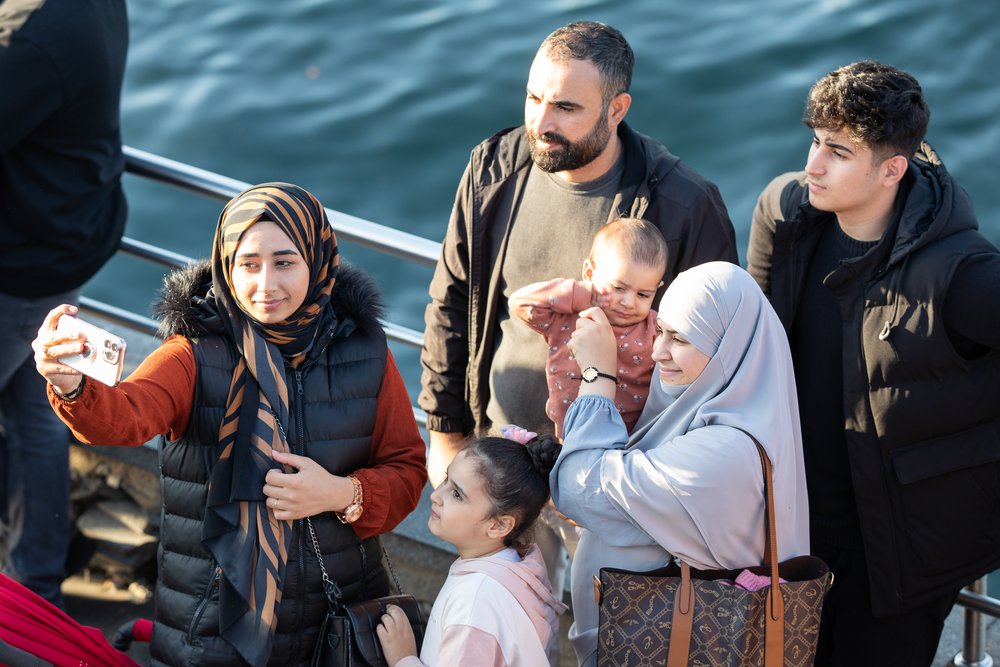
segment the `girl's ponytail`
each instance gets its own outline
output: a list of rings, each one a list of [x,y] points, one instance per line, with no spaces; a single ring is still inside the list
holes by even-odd
[[[550,435],[537,435],[526,443],[526,447],[530,455],[532,463],[537,471],[547,480],[551,471],[555,464],[561,449],[561,445],[555,437]]]
[[[475,460],[477,471],[483,480],[485,490],[492,502],[491,517],[509,515],[515,518],[515,527],[504,539],[504,545],[523,551],[531,543],[531,528],[549,498],[548,478],[558,456],[561,446],[554,436],[523,432],[525,443],[506,437],[487,436],[475,440],[466,448],[467,455]]]

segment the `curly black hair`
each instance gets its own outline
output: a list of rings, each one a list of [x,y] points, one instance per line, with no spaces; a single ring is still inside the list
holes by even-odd
[[[809,128],[835,131],[846,131],[851,140],[870,147],[877,162],[895,155],[902,155],[908,159],[914,156],[925,136],[930,118],[930,112],[919,84],[913,76],[894,67],[870,60],[853,63],[832,71],[812,86],[802,120]]]
[[[488,518],[509,515],[515,518],[514,529],[504,538],[504,545],[523,551],[531,543],[531,530],[542,509],[549,498],[549,486],[548,479],[562,446],[554,436],[542,434],[534,437],[525,445],[507,438],[491,436],[481,437],[471,442],[465,450],[467,456],[474,460],[477,472],[483,480],[486,493],[493,504]]]

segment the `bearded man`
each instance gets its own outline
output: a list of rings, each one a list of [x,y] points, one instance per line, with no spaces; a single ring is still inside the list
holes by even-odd
[[[553,430],[545,411],[547,395],[544,339],[509,315],[506,298],[523,285],[548,279],[577,277],[597,229],[619,217],[643,218],[658,226],[668,246],[668,262],[660,294],[680,271],[711,260],[737,261],[734,230],[718,188],[685,165],[660,143],[634,131],[623,122],[631,104],[630,87],[635,55],[619,30],[599,22],[581,21],[557,29],[543,41],[531,65],[526,89],[524,126],[500,131],[474,148],[461,180],[437,267],[429,291],[419,404],[427,412],[429,434],[428,470],[433,486],[442,483],[451,460],[462,447],[467,435],[513,423],[537,432]],[[566,561],[562,541],[572,541],[572,527],[550,516],[548,523],[535,531],[555,590],[562,591]]]

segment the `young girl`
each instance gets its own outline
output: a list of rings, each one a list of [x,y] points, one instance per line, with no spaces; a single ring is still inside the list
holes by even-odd
[[[530,529],[549,496],[548,477],[560,447],[552,436],[541,436],[515,428],[505,438],[487,437],[476,440],[456,456],[448,468],[446,481],[431,494],[430,532],[455,545],[459,554],[431,610],[419,660],[412,630],[402,610],[390,605],[377,630],[389,666],[401,667],[462,665],[528,667],[550,664],[558,643],[558,617],[566,608],[553,593],[540,552],[530,541]]]

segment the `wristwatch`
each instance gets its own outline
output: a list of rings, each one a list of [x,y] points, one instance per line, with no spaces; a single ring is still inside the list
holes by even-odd
[[[582,380],[588,383],[593,383],[599,378],[605,378],[611,380],[617,384],[618,380],[617,377],[600,371],[593,365],[582,370]]]
[[[346,477],[351,480],[354,487],[354,493],[352,502],[345,509],[342,513],[336,513],[337,517],[342,523],[347,524],[356,522],[361,516],[363,512],[363,489],[360,481],[353,474]]]

